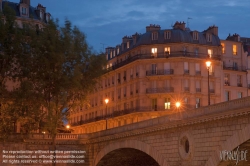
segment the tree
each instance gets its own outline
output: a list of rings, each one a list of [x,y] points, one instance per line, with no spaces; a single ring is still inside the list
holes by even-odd
[[[69,111],[77,106],[81,106],[86,100],[87,95],[93,90],[99,76],[105,72],[102,67],[106,64],[105,55],[95,55],[88,46],[85,35],[76,27],[72,27],[71,22],[67,19],[63,27],[59,27],[58,20],[55,21],[51,20],[46,27],[38,32],[36,28],[31,25],[29,29],[21,30],[17,28],[10,41],[16,46],[9,49],[15,51],[10,53],[12,61],[10,63],[12,68],[4,69],[11,72],[10,76],[12,80],[17,80],[18,86],[13,89],[9,94],[6,111],[2,116],[12,118],[15,123],[19,121],[22,125],[22,132],[26,133],[34,130],[47,131],[52,137],[54,148],[55,146],[55,139],[58,131],[57,128],[62,125],[62,120],[67,118]],[[4,129],[7,125],[3,124],[0,128]],[[10,25],[10,29],[16,26]],[[3,55],[7,55],[5,50]],[[5,27],[7,24],[3,24]]]

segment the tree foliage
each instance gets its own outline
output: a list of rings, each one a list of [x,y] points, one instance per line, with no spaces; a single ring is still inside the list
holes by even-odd
[[[10,122],[21,122],[23,132],[30,132],[38,129],[49,132],[54,138],[57,133],[57,128],[62,125],[62,120],[66,118],[70,109],[73,109],[86,101],[86,97],[93,89],[99,76],[104,72],[103,67],[106,62],[104,55],[95,55],[89,47],[86,41],[86,36],[76,26],[72,26],[70,20],[65,20],[64,26],[60,27],[57,20],[55,21],[51,20],[43,30],[37,31],[31,22],[29,29],[20,29],[12,24],[13,22],[10,17],[10,20],[6,19],[6,23],[0,25],[0,44],[4,49],[0,55],[0,64],[1,80],[6,77],[1,73],[11,73],[7,77],[12,79],[12,81],[17,80],[17,86],[11,91],[6,92],[6,82],[0,82],[3,88],[8,95],[8,100],[4,101],[1,95],[1,103],[5,103],[6,109],[1,108],[1,120],[7,117],[11,118]],[[8,125],[0,122],[0,132],[6,132],[11,129],[11,123]],[[6,32],[2,33],[3,28]],[[11,43],[10,47],[7,42]],[[4,64],[8,62],[8,66]],[[9,34],[11,37],[7,38]]]

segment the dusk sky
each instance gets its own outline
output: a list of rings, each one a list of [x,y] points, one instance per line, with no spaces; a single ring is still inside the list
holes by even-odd
[[[31,5],[35,7],[39,3],[46,7],[47,12],[50,12],[53,18],[59,18],[61,25],[67,17],[72,23],[72,24],[77,26],[80,30],[86,34],[88,43],[92,46],[95,51],[101,51],[103,47],[114,46],[121,43],[122,37],[126,35],[130,36],[136,32],[141,33],[145,33],[145,27],[150,24],[157,24],[161,26],[161,29],[170,29],[172,24],[173,24],[177,21],[182,21],[187,22],[188,17],[193,18],[189,20],[189,28],[192,30],[202,31],[206,29],[210,26],[215,25],[219,27],[219,38],[224,39],[230,34],[237,33],[242,37],[250,37],[250,0],[167,0],[125,0],[121,1],[113,0],[64,0],[31,0]],[[9,0],[12,2],[18,2],[21,0]]]

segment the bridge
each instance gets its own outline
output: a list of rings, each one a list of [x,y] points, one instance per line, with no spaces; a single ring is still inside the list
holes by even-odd
[[[86,151],[84,164],[76,164],[74,165],[99,166],[115,166],[120,165],[124,166],[129,165],[144,166],[148,165],[153,166],[218,166],[229,166],[233,165],[246,166],[250,165],[250,97],[234,100],[205,107],[202,107],[184,112],[165,116],[106,130],[100,132],[85,134],[61,134],[57,136],[56,142],[58,150],[81,150]],[[2,161],[3,150],[20,149],[27,149],[31,150],[42,149],[51,149],[51,139],[49,135],[32,134],[27,136],[12,136],[8,142],[0,144],[0,161]],[[232,152],[232,155],[239,154],[238,157],[227,155],[223,157],[224,152]],[[13,166],[15,164],[8,164]]]

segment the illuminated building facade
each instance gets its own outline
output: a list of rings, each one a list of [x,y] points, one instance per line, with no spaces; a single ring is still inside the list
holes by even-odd
[[[70,123],[73,127],[75,133],[90,133],[141,121],[173,113],[177,111],[188,113],[188,110],[208,105],[208,100],[212,104],[243,97],[248,96],[248,86],[250,79],[247,79],[247,53],[243,50],[243,46],[241,42],[232,40],[229,36],[227,40],[220,40],[218,36],[218,27],[212,26],[201,32],[193,31],[185,27],[185,22],[176,22],[172,29],[164,29],[163,31],[159,25],[150,25],[146,27],[146,32],[142,34],[135,33],[134,35],[123,37],[120,45],[106,48],[106,57],[108,60],[107,68],[108,72],[101,77],[99,83],[96,87],[95,92],[89,95],[89,104],[85,107],[71,112]],[[205,61],[211,61],[211,66],[208,70]],[[180,108],[175,104],[180,101]],[[105,99],[110,99],[105,104]],[[209,89],[208,86],[208,75],[209,77]]]

